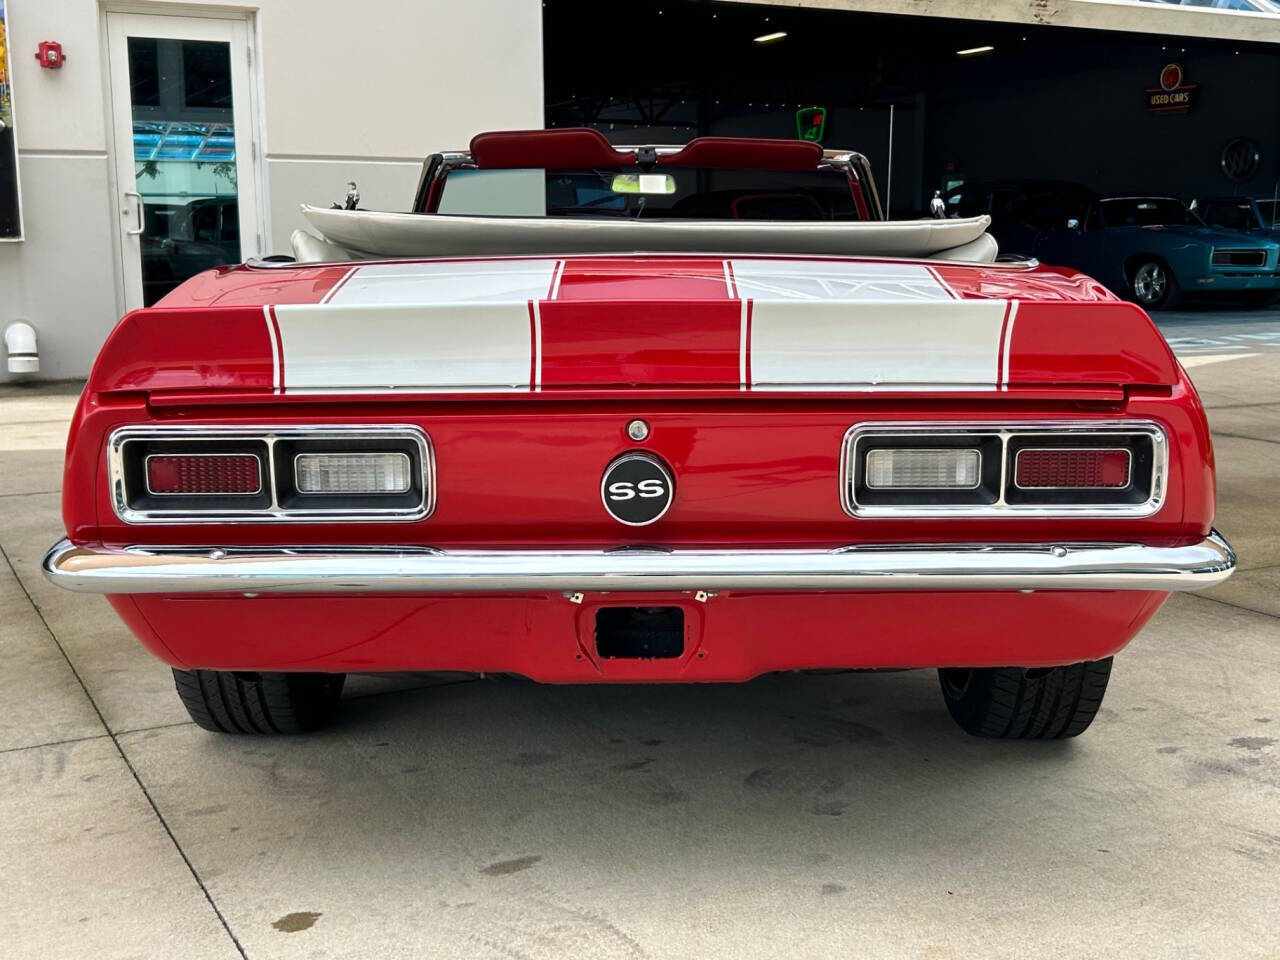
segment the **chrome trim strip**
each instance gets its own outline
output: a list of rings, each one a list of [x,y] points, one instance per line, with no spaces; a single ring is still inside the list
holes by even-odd
[[[436,483],[434,452],[429,436],[419,427],[406,424],[356,424],[239,426],[183,424],[161,425],[120,426],[107,437],[107,457],[111,500],[116,517],[128,524],[197,524],[233,521],[256,522],[408,522],[424,520],[435,511]],[[284,508],[279,505],[274,446],[278,439],[389,439],[413,442],[418,448],[424,491],[423,501],[412,507],[378,508]],[[172,509],[137,510],[130,507],[124,473],[124,445],[135,440],[171,440],[192,443],[233,440],[266,444],[267,489],[272,499],[269,507],[212,510]]]
[[[854,518],[996,517],[1095,518],[1119,517],[1132,518],[1149,516],[1159,511],[1165,496],[1169,454],[1167,437],[1160,424],[1146,420],[1110,420],[1102,421],[1070,420],[1050,421],[972,421],[947,423],[936,421],[880,421],[855,424],[846,433],[842,442],[839,473],[840,501],[845,513]],[[1001,486],[998,499],[994,504],[892,505],[866,505],[857,503],[854,494],[854,456],[857,439],[866,436],[933,436],[946,435],[999,437],[1002,445]],[[1149,500],[1139,504],[1009,504],[1004,497],[1010,463],[1008,455],[1009,440],[1015,437],[1042,436],[1060,438],[1084,434],[1096,436],[1145,434],[1153,440],[1153,461]]]
[[[979,545],[860,545],[828,550],[727,550],[441,550],[406,547],[264,548],[78,547],[64,539],[52,547],[42,563],[45,574],[56,585],[77,592],[115,594],[491,593],[621,591],[903,591],[1106,590],[1181,591],[1211,587],[1228,578],[1237,563],[1233,550],[1216,531],[1199,543],[1174,548],[1131,543],[1054,543]]]
[[[996,262],[952,260],[906,256],[886,258],[867,254],[831,254],[815,253],[793,254],[743,253],[734,256],[758,259],[793,259],[842,261],[878,261],[907,262],[914,264],[952,267],[961,266],[977,266],[987,269],[1028,272],[1041,266],[1037,258],[1018,255],[1002,255]],[[281,261],[269,261],[253,258],[244,261],[242,266],[249,269],[268,271],[325,267],[348,267],[353,263],[361,266],[393,262],[421,262],[456,259],[438,256],[415,257],[376,257],[339,261],[309,261],[301,264],[292,259]],[[581,257],[586,258],[679,257],[693,259],[724,259],[725,253],[714,249],[673,252],[639,249],[623,253],[594,251],[584,249],[562,251],[554,255],[563,258]],[[544,259],[552,254],[526,255],[476,255],[465,259],[506,260]]]

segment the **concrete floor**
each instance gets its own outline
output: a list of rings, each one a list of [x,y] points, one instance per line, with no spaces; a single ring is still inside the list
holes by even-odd
[[[58,491],[65,424],[74,399],[64,387],[0,390],[0,956],[5,958],[406,957],[459,958],[1012,958],[1061,957],[1280,958],[1280,384],[1280,311],[1162,316],[1161,321],[1200,386],[1217,433],[1221,526],[1240,550],[1241,572],[1218,590],[1174,598],[1118,661],[1102,714],[1086,736],[1068,743],[981,742],[951,726],[930,673],[767,677],[739,687],[554,688],[522,683],[398,677],[360,678],[349,685],[343,723],[320,736],[285,740],[214,737],[187,723],[166,668],[146,655],[101,599],[58,592],[38,574],[42,552],[60,533]]]

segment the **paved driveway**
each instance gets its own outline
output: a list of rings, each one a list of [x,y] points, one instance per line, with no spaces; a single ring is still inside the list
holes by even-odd
[[[1211,411],[1220,471],[1220,524],[1241,551],[1242,572],[1209,595],[1175,597],[1118,660],[1104,710],[1086,736],[1068,743],[983,742],[963,737],[946,717],[932,673],[773,676],[735,687],[562,688],[446,677],[361,677],[349,684],[343,723],[318,737],[267,740],[208,736],[185,720],[166,669],[143,652],[100,598],[62,594],[38,575],[41,553],[59,534],[60,450],[73,397],[57,389],[0,389],[0,957],[46,957],[691,958],[793,958],[1280,957],[1280,348],[1231,336],[1280,328],[1269,314],[1164,315],[1168,335],[1215,342],[1179,345]]]

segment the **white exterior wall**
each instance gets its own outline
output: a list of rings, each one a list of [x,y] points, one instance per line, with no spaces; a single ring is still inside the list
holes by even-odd
[[[252,15],[254,23],[254,74],[266,251],[287,253],[289,233],[303,224],[297,205],[341,200],[347,179],[357,180],[365,208],[400,210],[409,204],[425,154],[464,145],[481,129],[540,128],[543,124],[541,0],[260,0],[256,4],[212,2],[200,5],[138,0],[104,8],[124,12],[187,15]],[[84,377],[106,335],[124,310],[118,236],[120,209],[110,144],[110,107],[105,68],[105,15],[96,0],[9,0],[8,19],[25,241],[0,244],[0,329],[19,317],[33,324],[39,337],[41,379]],[[68,61],[62,70],[42,70],[33,55],[39,40],[61,41]],[[0,363],[0,381],[11,379]]]
[[[1280,42],[1280,18],[1272,14],[1233,11],[1202,6],[1184,6],[1162,0],[908,0],[739,0],[718,0],[728,2],[874,13],[898,14],[975,21],[986,20],[1042,26],[1060,26],[1176,36],[1215,38],[1263,42]]]

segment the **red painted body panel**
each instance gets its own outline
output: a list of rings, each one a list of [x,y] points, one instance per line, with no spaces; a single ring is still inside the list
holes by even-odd
[[[260,311],[263,304],[306,304],[317,303],[349,274],[351,268],[345,265],[293,266],[286,269],[254,267],[239,265],[218,268],[198,274],[176,288],[156,304],[157,309],[169,308],[254,306]]]
[[[517,673],[543,682],[733,682],[771,671],[824,668],[874,668],[951,666],[1050,666],[1109,656],[1125,645],[1158,609],[1165,594],[1136,592],[1008,593],[720,594],[703,603],[686,594],[588,595],[577,605],[557,594],[487,597],[297,597],[219,598],[113,597],[111,601],[154,653],[176,666],[239,670],[286,670],[340,672],[427,670]],[[615,604],[677,605],[685,609],[685,655],[669,660],[605,660],[598,657],[591,635],[598,607]]]
[[[584,257],[565,259],[546,300],[539,300],[541,393],[532,374],[527,393],[280,394],[268,305],[319,304],[348,278],[350,267],[232,268],[203,274],[168,295],[162,306],[128,315],[105,344],[77,411],[69,439],[63,506],[68,535],[79,545],[432,545],[441,547],[840,546],[855,543],[1127,541],[1173,546],[1197,542],[1209,532],[1214,512],[1213,460],[1207,424],[1194,390],[1145,314],[1078,274],[939,264],[929,268],[955,299],[1017,301],[1017,323],[1005,322],[1008,370],[984,390],[768,392],[743,389],[743,327],[751,308],[733,296],[726,262],[708,257]],[[1053,664],[1103,657],[1122,647],[1159,607],[1163,593],[1038,591],[1021,593],[724,593],[700,604],[687,594],[621,598],[625,604],[679,605],[687,612],[686,656],[674,661],[598,661],[588,637],[594,609],[620,598],[589,594],[580,606],[556,595],[466,596],[112,597],[113,605],[150,651],[174,665],[231,669],[353,670],[450,669],[513,672],[553,682],[616,680],[738,681],[772,669]],[[422,522],[127,524],[115,517],[107,482],[106,439],[117,426],[156,423],[267,425],[364,423],[420,425],[431,438],[437,465],[437,508]],[[843,436],[853,425],[871,421],[1010,421],[1154,419],[1169,438],[1168,492],[1156,515],[1140,518],[853,519],[841,507],[838,476]],[[623,528],[604,511],[598,490],[603,466],[634,445],[624,426],[638,416],[652,426],[645,446],[672,466],[679,495],[660,523]]]
[[[617,386],[622,384],[738,386],[739,371],[740,304],[724,300],[696,305],[697,322],[690,322],[690,301],[623,301],[611,304],[603,313],[598,302],[559,300],[542,304],[542,387]],[[643,327],[646,336],[638,338],[634,331]]]
[[[1185,386],[1168,398],[1139,398],[1089,409],[1076,404],[1022,403],[1001,398],[983,400],[921,401],[782,400],[756,396],[716,402],[615,400],[590,403],[551,398],[459,401],[385,399],[360,412],[344,402],[294,405],[276,401],[227,410],[169,411],[157,419],[143,403],[94,409],[85,419],[74,455],[93,450],[93,471],[105,478],[105,437],[116,426],[155,422],[228,424],[407,423],[422,425],[435,446],[438,476],[436,512],[418,523],[310,524],[148,524],[144,537],[150,543],[271,544],[286,536],[296,544],[400,543],[454,546],[614,545],[640,543],[794,546],[885,542],[1034,542],[1042,540],[1132,540],[1169,545],[1195,542],[1208,533],[1214,509],[1207,431]],[[1098,520],[1035,517],[899,519],[850,518],[840,506],[838,472],[842,438],[851,425],[868,421],[1056,419],[1142,418],[1160,421],[1170,439],[1169,492],[1155,517]],[[599,485],[603,465],[636,445],[625,437],[625,424],[635,416],[647,419],[653,433],[643,447],[663,457],[675,470],[680,495],[659,525],[624,529],[609,517],[600,502]],[[140,530],[115,518],[106,481],[87,485],[89,462],[83,462],[65,486],[67,528],[74,538],[120,544],[138,542]]]

